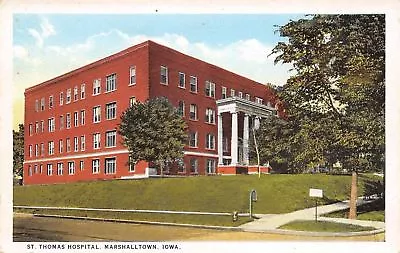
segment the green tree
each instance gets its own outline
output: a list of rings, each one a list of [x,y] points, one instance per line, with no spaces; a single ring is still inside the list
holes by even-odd
[[[183,150],[187,137],[186,129],[187,127],[185,121],[178,114],[175,109],[165,97],[150,99],[144,103],[136,103],[130,107],[122,114],[118,132],[122,135],[124,144],[128,147],[132,163],[142,160],[155,163],[160,169],[161,176],[163,176],[163,170],[167,163],[173,162],[183,158]]]
[[[18,125],[19,129],[18,131],[13,130],[13,171],[14,175],[17,175],[22,176],[23,174],[24,151],[24,124],[20,124]]]
[[[289,78],[280,95],[286,106],[287,120],[292,133],[285,139],[290,143],[290,160],[296,165],[311,166],[320,161],[329,164],[339,160],[344,168],[353,171],[353,180],[351,195],[351,207],[350,216],[354,219],[355,211],[357,172],[364,171],[382,170],[384,166],[385,65],[385,15],[312,15],[306,18],[291,22],[278,28],[280,35],[288,38],[288,42],[279,42],[271,52],[276,56],[275,63],[291,63],[295,74]]]

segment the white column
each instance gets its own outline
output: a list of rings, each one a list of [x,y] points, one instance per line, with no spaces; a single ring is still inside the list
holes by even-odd
[[[249,116],[250,115],[246,114],[244,116],[243,136],[243,159],[244,165],[248,165],[249,163]]]
[[[218,163],[219,165],[223,165],[223,126],[222,113],[218,113]]]
[[[232,127],[231,146],[231,165],[237,165],[238,161],[238,114],[237,112],[233,112],[232,114],[231,112],[232,120]]]

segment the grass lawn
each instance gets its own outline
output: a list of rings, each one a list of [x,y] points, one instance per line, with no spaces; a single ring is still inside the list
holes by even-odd
[[[319,188],[324,190],[324,197],[319,203],[324,204],[349,199],[351,176],[336,176],[320,174],[285,175],[275,174],[273,175],[263,175],[260,179],[255,175],[219,176],[205,176],[181,178],[154,178],[139,180],[120,180],[85,182],[51,185],[14,186],[14,205],[76,207],[107,208],[130,209],[166,210],[187,211],[220,212],[230,212],[237,211],[242,213],[248,212],[248,200],[250,189],[256,189],[258,194],[258,200],[254,205],[254,213],[285,213],[314,206],[314,202],[308,196],[309,188]],[[211,217],[186,215],[130,214],[132,219],[162,220],[168,222],[179,222],[218,225],[237,225],[241,222],[232,223],[230,217],[217,216]],[[360,180],[360,194],[362,194],[364,181]],[[89,216],[98,216],[106,214],[91,212]],[[123,218],[127,215],[119,213],[118,217]],[[240,217],[239,221],[247,221],[245,217]]]
[[[382,221],[383,223],[385,220],[385,206],[384,199],[379,199],[375,201],[358,207],[357,210],[357,219],[364,220]],[[345,210],[330,213],[323,216],[329,217],[340,218],[347,218],[348,216],[349,210],[347,209]]]
[[[365,227],[356,225],[339,223],[323,221],[304,221],[300,220],[302,221],[295,221],[284,225],[278,228],[283,229],[300,231],[323,232],[353,232],[368,231],[375,230],[375,228],[373,227]]]

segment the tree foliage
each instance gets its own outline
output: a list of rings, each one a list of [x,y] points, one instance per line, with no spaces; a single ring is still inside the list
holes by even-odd
[[[19,130],[17,131],[13,130],[13,174],[18,175],[22,176],[23,172],[24,152],[24,125],[22,124],[18,124]]]
[[[314,15],[295,21],[291,21],[277,30],[281,36],[289,39],[285,42],[279,42],[272,51],[276,63],[292,63],[294,75],[289,78],[279,95],[285,104],[287,117],[284,128],[290,133],[281,138],[276,138],[263,148],[269,149],[276,154],[288,154],[287,161],[293,171],[300,170],[319,164],[331,164],[339,160],[348,170],[375,170],[384,168],[385,63],[385,15]],[[273,136],[279,129],[275,129],[269,138]],[[283,127],[278,124],[275,128]]]
[[[128,147],[132,162],[134,163],[140,160],[156,163],[161,169],[161,174],[166,163],[175,161],[183,157],[183,150],[187,137],[186,129],[187,127],[185,122],[177,113],[167,99],[162,97],[149,100],[144,103],[136,103],[130,107],[122,114],[118,132],[122,135],[124,144]]]

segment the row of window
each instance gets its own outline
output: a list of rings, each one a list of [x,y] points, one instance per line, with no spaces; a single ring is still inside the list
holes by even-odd
[[[206,134],[205,143],[205,148],[211,150],[215,150],[216,146],[215,143],[215,135],[210,133],[208,133]],[[198,133],[196,132],[189,132],[188,141],[188,143],[189,147],[193,148],[197,148],[198,146]]]
[[[105,93],[111,92],[117,90],[117,73],[109,74],[105,79]],[[216,84],[207,80],[205,83],[204,95],[208,97],[215,98],[216,90]],[[75,86],[73,90],[73,101],[78,101],[79,99],[85,99],[85,84],[81,84],[80,91],[78,90],[78,86]],[[101,78],[98,78],[93,81],[92,95],[95,96],[101,94],[102,85]],[[168,68],[165,66],[161,66],[160,73],[160,83],[168,86]],[[198,93],[198,82],[196,76],[189,76],[189,90],[193,93]],[[129,69],[129,85],[136,85],[136,67],[132,65]],[[45,98],[41,98],[39,105],[39,100],[35,100],[35,110],[36,112],[45,110]],[[184,72],[179,72],[179,80],[178,87],[186,89],[186,76]],[[72,99],[72,90],[70,87],[66,92],[65,104],[71,103]],[[250,94],[239,91],[237,95],[239,97],[247,100],[251,100]],[[228,97],[227,91],[227,87],[222,87],[221,94],[221,98],[223,99]],[[50,109],[54,107],[54,98],[52,94],[49,98],[48,106]],[[59,103],[61,107],[64,103],[64,93],[60,91],[59,98]],[[262,104],[264,99],[255,96],[255,102]],[[233,89],[230,89],[230,96],[235,97],[237,92]]]
[[[116,157],[110,158],[104,158],[104,174],[116,174]],[[56,165],[56,170],[57,171],[53,172],[53,164],[51,163],[46,164],[47,168],[47,175],[52,176],[53,174],[60,175],[60,176],[64,175],[64,163],[59,161]],[[35,164],[34,166],[30,165],[28,167],[28,175],[31,176],[34,174],[43,174],[43,164]],[[96,158],[92,160],[92,174],[100,174],[100,159]],[[70,161],[66,162],[68,175],[75,175],[75,161]],[[82,172],[84,169],[84,162],[82,159],[79,163],[79,168]],[[129,171],[134,172],[134,165],[129,166]]]
[[[210,108],[206,108],[205,115],[205,122],[211,124],[215,124],[215,116],[216,114],[214,109]],[[189,119],[192,120],[198,120],[198,108],[196,104],[190,104],[189,107]],[[178,114],[182,117],[185,117],[185,102],[183,101],[179,101],[177,110]]]
[[[116,160],[115,156],[110,158],[104,158],[104,167],[103,173],[107,175],[108,174],[116,174]],[[60,176],[64,175],[64,162],[59,162],[55,164],[56,166],[56,171],[53,171],[53,163],[46,163],[47,169],[47,176],[51,176],[55,174]],[[37,164],[33,165],[28,165],[28,176],[32,176],[34,174],[43,174],[43,164]],[[216,174],[216,159],[206,159],[206,174]],[[101,162],[99,158],[95,158],[91,160],[91,166],[92,174],[100,174]],[[197,158],[191,158],[189,162],[190,169],[190,173],[194,174],[198,173],[199,166]],[[68,175],[74,175],[76,171],[75,168],[75,161],[67,161],[66,165]],[[85,167],[84,161],[80,159],[79,163],[79,167],[80,171],[83,171]],[[129,172],[135,172],[135,164],[131,164],[127,167]],[[180,166],[177,172],[185,173],[185,166]]]
[[[85,99],[86,94],[85,90],[86,84],[84,83],[80,85],[80,91],[77,85],[73,89],[73,98],[72,95],[72,88],[67,89],[65,93],[65,104],[69,104],[73,101],[77,101],[80,99]],[[117,87],[117,75],[118,74],[114,73],[109,75],[105,77],[105,93],[115,91]],[[44,111],[46,107],[46,103],[45,98],[41,98],[40,101],[37,98],[35,101],[35,112]],[[93,80],[93,96],[101,94],[101,78]],[[136,69],[134,66],[130,68],[130,85],[136,84]],[[55,105],[54,100],[54,96],[50,94],[48,102],[48,109],[52,109]],[[60,106],[64,105],[64,93],[62,90],[59,94],[59,104]]]
[[[116,119],[117,114],[116,110],[117,106],[116,102],[112,102],[105,105],[105,116],[106,120]],[[73,113],[73,126],[76,127],[85,125],[85,110],[81,110],[80,113],[77,111]],[[64,120],[64,115],[59,115],[59,129],[61,130],[65,128],[70,130],[71,126],[71,113],[67,113]],[[35,121],[35,129],[33,129],[33,125],[31,122],[29,125],[29,135],[32,136],[34,132],[37,133],[42,132],[43,134],[45,128],[43,119],[42,121]],[[101,120],[101,106],[94,106],[93,109],[93,123],[99,123]],[[48,119],[47,125],[48,127],[48,132],[54,132],[56,128],[55,119],[54,117]],[[133,96],[130,100],[130,103],[135,103],[136,101]]]
[[[216,84],[208,80],[205,83],[204,95],[208,97],[215,98],[216,90]],[[198,93],[198,82],[196,76],[189,76],[189,88],[190,92],[194,93]],[[168,85],[168,68],[165,66],[161,66],[160,73],[160,83],[164,85]],[[244,94],[242,91],[239,91],[237,95],[235,89],[231,89],[229,94],[231,98],[236,96],[251,101],[251,95],[247,93]],[[182,72],[178,72],[179,78],[178,87],[181,88],[186,89],[186,75]],[[227,87],[221,86],[221,99],[224,99],[228,97],[228,91]],[[263,99],[255,96],[255,102],[261,104],[263,103]]]
[[[113,130],[105,132],[105,147],[108,148],[116,147],[117,141],[117,134],[116,130]],[[85,151],[86,145],[85,135],[79,136],[75,136],[73,139],[73,151],[76,152],[81,151]],[[29,157],[33,157],[33,155],[36,157],[45,155],[45,147],[44,143],[40,143],[42,144],[29,145]],[[95,150],[101,148],[101,133],[93,133],[93,149]],[[47,150],[47,155],[54,155],[55,151],[55,145],[54,141],[48,141]],[[65,152],[71,152],[71,139],[66,137],[65,142]],[[62,154],[64,151],[64,140],[60,139],[58,143],[58,153]]]

